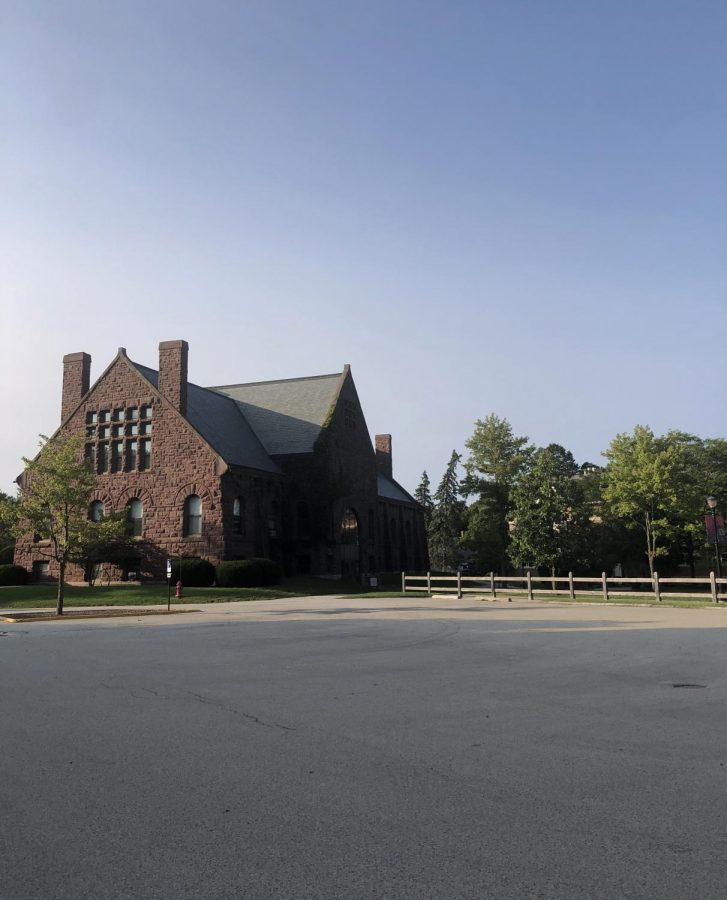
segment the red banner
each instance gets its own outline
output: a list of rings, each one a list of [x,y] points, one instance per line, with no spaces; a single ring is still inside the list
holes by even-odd
[[[713,516],[709,514],[705,516],[705,523],[708,543],[715,544],[727,544],[727,533],[725,529],[725,524],[723,516],[719,515]]]

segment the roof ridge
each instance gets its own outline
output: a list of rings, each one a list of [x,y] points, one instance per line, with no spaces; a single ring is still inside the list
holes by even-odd
[[[274,384],[287,383],[301,381],[308,381],[327,378],[336,378],[340,377],[341,372],[337,372],[319,375],[303,376],[292,378],[263,380],[263,381],[250,382],[208,386],[209,390],[218,390],[225,388],[256,386],[268,384]]]

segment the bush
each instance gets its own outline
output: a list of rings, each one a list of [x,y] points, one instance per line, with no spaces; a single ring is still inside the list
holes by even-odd
[[[181,580],[185,587],[208,587],[212,585],[215,579],[215,567],[207,560],[197,557],[181,558],[181,572],[179,559],[173,560],[172,565],[172,584]]]
[[[27,584],[29,578],[27,570],[23,566],[9,564],[11,565],[0,565],[0,586],[21,585]]]
[[[217,586],[222,587],[258,587],[275,585],[280,583],[282,576],[282,571],[279,565],[272,560],[264,558],[253,558],[244,560],[223,561],[217,568]]]
[[[401,571],[397,572],[383,572],[378,574],[379,584],[380,588],[387,588],[401,590],[401,582],[402,584]]]
[[[0,565],[11,564],[13,560],[15,547],[14,543],[12,543],[0,550]],[[0,540],[2,539],[0,536]]]

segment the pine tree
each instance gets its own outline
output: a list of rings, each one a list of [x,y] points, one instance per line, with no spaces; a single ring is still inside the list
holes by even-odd
[[[422,474],[421,481],[414,494],[415,498],[422,508],[426,528],[429,528],[433,506],[433,501],[430,489],[430,481],[426,469]]]
[[[451,458],[435,494],[428,532],[430,563],[433,569],[446,571],[454,569],[458,563],[459,549],[459,539],[464,507],[463,501],[459,499],[459,485],[457,477],[457,468],[462,456],[454,450]]]

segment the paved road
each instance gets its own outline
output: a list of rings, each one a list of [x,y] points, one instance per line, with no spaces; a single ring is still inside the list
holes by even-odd
[[[328,598],[210,606],[180,618],[0,625],[0,898],[35,898],[431,898],[579,898],[720,898],[727,896],[727,671],[727,610],[686,610],[420,600],[341,600]]]

